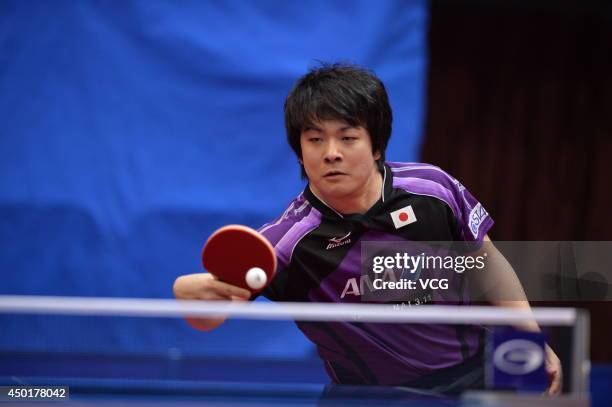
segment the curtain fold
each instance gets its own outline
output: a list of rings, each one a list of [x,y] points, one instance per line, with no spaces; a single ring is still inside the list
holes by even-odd
[[[439,165],[464,183],[485,206],[497,223],[490,233],[493,240],[612,240],[612,107],[612,17],[601,8],[572,6],[574,2],[563,2],[563,7],[531,7],[506,4],[498,7],[470,2],[439,2],[433,1],[429,36],[430,64],[425,138],[420,160]],[[612,360],[612,333],[593,329],[592,360]],[[611,303],[584,303],[566,304],[589,308],[594,327],[608,324],[612,310]]]

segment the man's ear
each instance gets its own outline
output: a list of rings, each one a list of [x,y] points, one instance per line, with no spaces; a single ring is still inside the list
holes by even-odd
[[[380,159],[381,158],[381,154],[378,150],[373,153],[373,157],[376,161]]]

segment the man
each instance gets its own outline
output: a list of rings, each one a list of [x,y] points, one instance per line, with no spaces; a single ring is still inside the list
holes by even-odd
[[[391,134],[392,114],[384,84],[373,74],[355,65],[324,65],[312,70],[298,81],[285,101],[285,122],[288,141],[297,156],[308,185],[278,219],[263,226],[259,231],[273,244],[280,269],[262,295],[276,301],[360,302],[366,294],[358,282],[361,275],[361,243],[368,241],[457,241],[480,242],[488,239],[487,232],[494,223],[479,202],[456,180],[437,167],[414,163],[385,163],[385,151]],[[344,323],[297,323],[299,327],[315,344],[333,383],[424,387],[447,393],[455,393],[465,389],[483,387],[482,355],[483,343],[483,327],[474,326]],[[250,292],[217,280],[209,274],[194,274],[180,277],[175,282],[174,291],[177,298],[211,300],[249,300]],[[547,367],[552,380],[548,393],[559,393],[561,384],[560,363],[550,348]],[[504,269],[510,267],[500,253],[493,249],[488,261],[493,267]],[[218,320],[188,320],[193,327],[205,330],[214,328],[224,321]],[[493,304],[529,308],[527,301],[497,301]],[[502,286],[515,286],[523,293],[513,271]],[[435,301],[430,297],[416,299],[417,303]],[[528,328],[537,330],[537,325],[530,323]]]

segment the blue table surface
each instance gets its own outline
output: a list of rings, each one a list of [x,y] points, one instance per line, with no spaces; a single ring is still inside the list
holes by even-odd
[[[396,388],[373,386],[327,386],[328,381],[318,360],[289,361],[285,360],[233,359],[200,359],[160,356],[54,354],[32,354],[0,352],[0,385],[70,385],[70,401],[81,405],[116,404],[158,405],[163,404],[196,404],[200,406],[255,405],[341,406],[346,405],[379,406],[411,405],[428,407],[447,406],[487,406],[498,405],[481,401],[429,395],[425,392]],[[591,406],[612,406],[612,366],[602,365],[593,367],[591,375]]]

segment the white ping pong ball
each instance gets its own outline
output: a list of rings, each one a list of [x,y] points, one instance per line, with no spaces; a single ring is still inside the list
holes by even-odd
[[[266,285],[267,281],[267,276],[264,270],[258,267],[253,267],[247,271],[245,277],[246,283],[250,288],[254,290],[258,290],[262,288]]]

